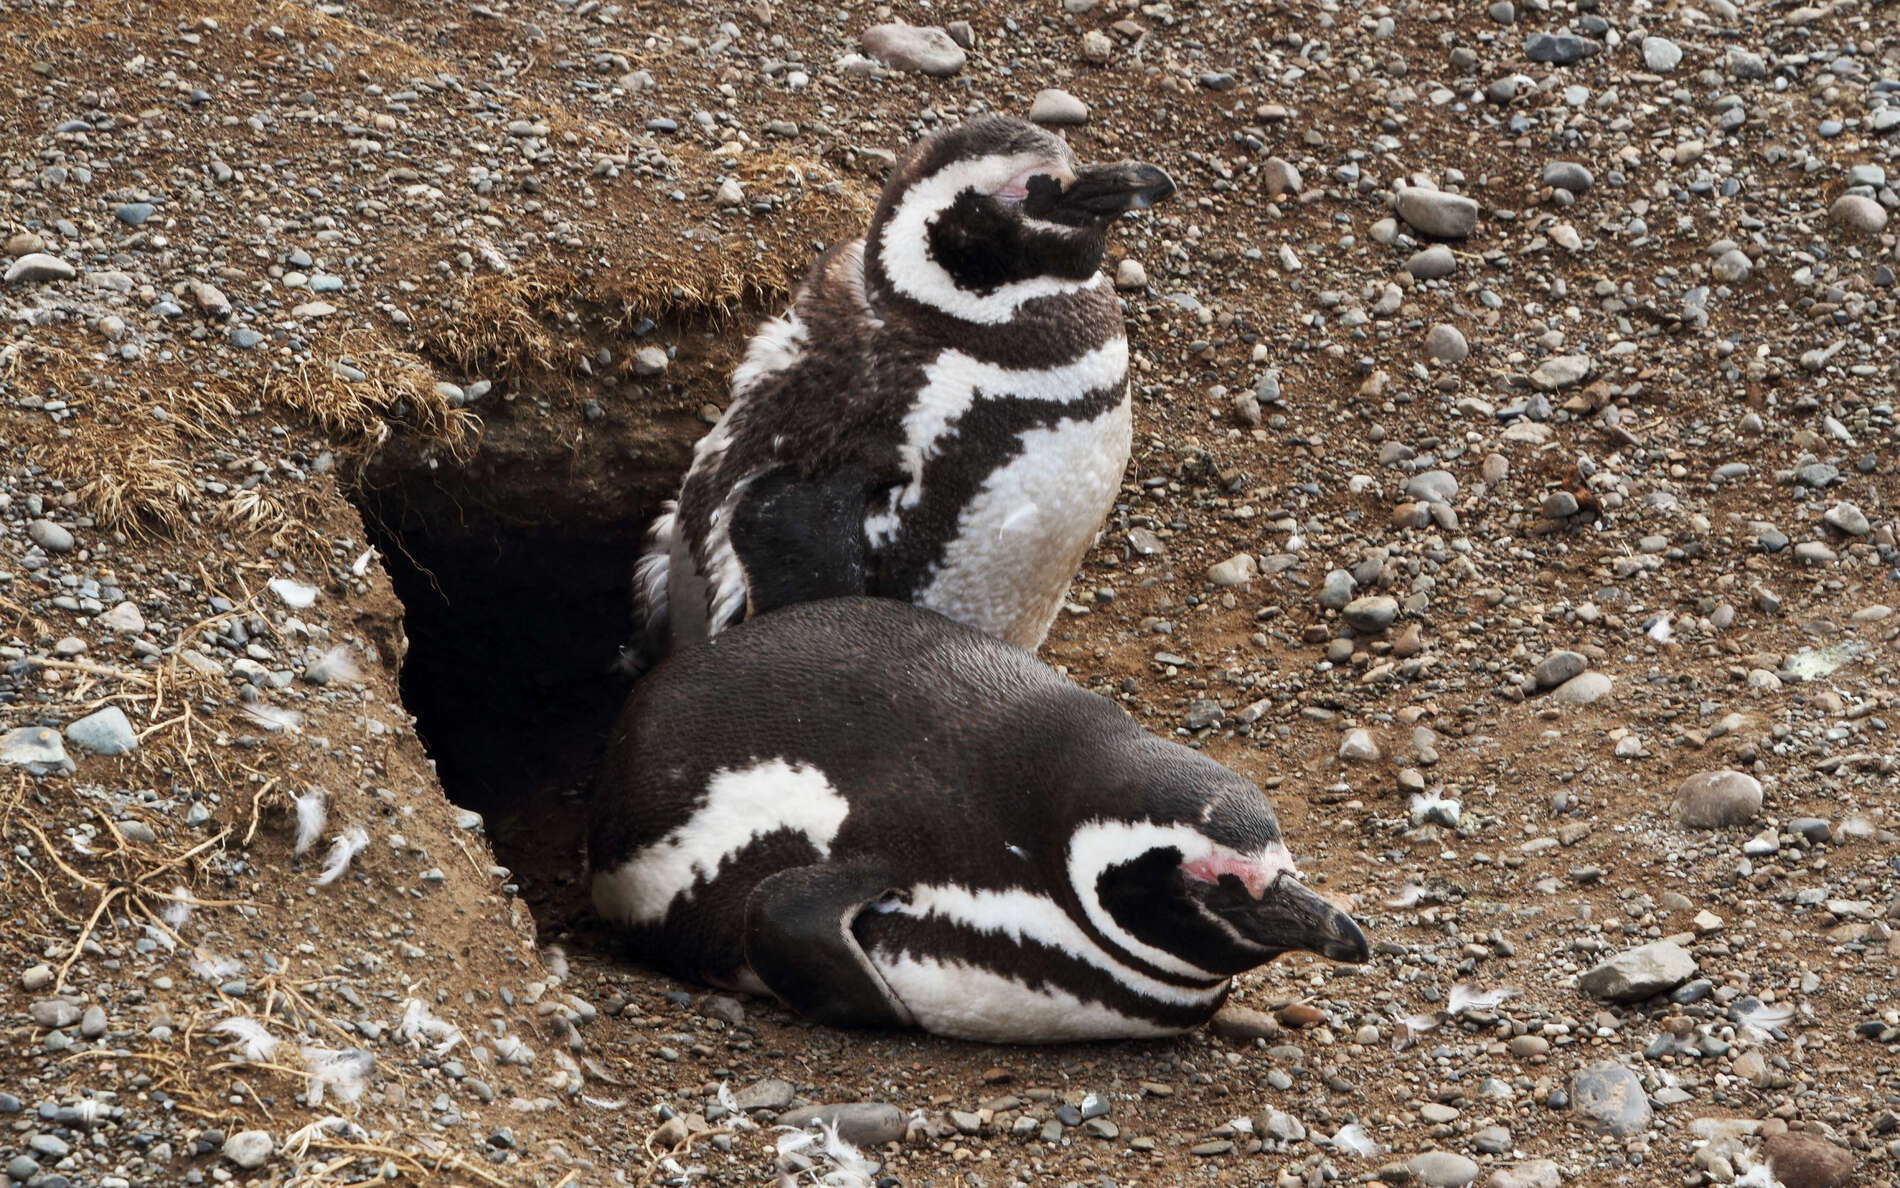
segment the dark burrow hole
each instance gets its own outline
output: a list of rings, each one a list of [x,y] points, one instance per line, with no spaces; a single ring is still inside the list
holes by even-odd
[[[613,666],[628,633],[632,569],[646,526],[679,480],[689,443],[705,425],[685,421],[631,446],[625,441],[558,460],[491,430],[474,460],[462,466],[392,450],[370,465],[351,493],[402,603],[409,646],[401,671],[401,694],[451,801],[481,814],[495,850],[546,935],[581,925],[588,911],[584,847],[587,795],[604,743],[632,683]]]

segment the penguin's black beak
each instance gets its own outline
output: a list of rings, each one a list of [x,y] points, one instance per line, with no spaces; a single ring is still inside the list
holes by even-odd
[[[1256,900],[1237,877],[1225,875],[1206,897],[1207,906],[1234,927],[1245,939],[1277,953],[1296,950],[1309,951],[1338,962],[1359,964],[1369,960],[1370,950],[1364,934],[1353,919],[1293,877],[1283,875],[1270,884]]]
[[[1027,210],[1032,216],[1073,224],[1108,221],[1127,211],[1147,208],[1171,196],[1176,188],[1171,178],[1158,167],[1146,163],[1129,161],[1110,165],[1092,166],[1080,170],[1069,184],[1058,192],[1038,194],[1032,189],[1030,207],[1037,205],[1036,199],[1040,197],[1044,210]]]

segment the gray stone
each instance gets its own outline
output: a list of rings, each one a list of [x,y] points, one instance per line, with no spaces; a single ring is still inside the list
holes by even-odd
[[[109,1018],[103,1007],[97,1004],[92,1004],[85,1009],[80,1018],[79,1030],[82,1037],[89,1039],[96,1039],[104,1035],[109,1027]]]
[[[1851,232],[1868,235],[1878,235],[1887,225],[1889,216],[1884,208],[1875,200],[1856,194],[1844,194],[1834,201],[1829,212],[1831,220],[1838,226]]]
[[[634,375],[644,378],[657,376],[665,372],[669,364],[667,353],[662,347],[650,346],[635,351],[632,360],[632,368]]]
[[[58,731],[43,727],[20,727],[0,736],[0,763],[22,767],[36,775],[47,775],[74,770],[75,766],[66,753],[63,741]]]
[[[95,624],[119,634],[134,635],[141,633],[146,629],[146,622],[138,606],[130,601],[122,601],[109,610],[101,614],[94,620]]]
[[[70,1027],[82,1018],[82,1008],[74,1001],[64,998],[49,998],[35,1001],[29,1005],[29,1014],[36,1026],[49,1029]]]
[[[741,1110],[748,1111],[763,1109],[782,1110],[789,1106],[794,1096],[793,1086],[784,1080],[768,1077],[741,1088],[733,1094],[734,1099]]]
[[[917,26],[897,22],[871,26],[861,37],[860,44],[866,54],[896,69],[922,73],[933,76],[947,76],[957,73],[967,61],[967,54],[943,28],[935,26]]]
[[[1625,1137],[1643,1132],[1650,1125],[1652,1110],[1639,1078],[1625,1066],[1612,1062],[1605,1062],[1577,1072],[1572,1081],[1572,1096],[1574,1109],[1598,1128],[1618,1137]]]
[[[1462,1188],[1475,1180],[1480,1170],[1477,1164],[1467,1157],[1444,1151],[1430,1151],[1412,1157],[1404,1164],[1415,1180],[1431,1188]]]
[[[1127,291],[1137,291],[1145,288],[1148,283],[1148,277],[1144,266],[1138,261],[1131,258],[1120,260],[1116,270],[1115,285],[1118,290]]]
[[[1598,672],[1585,672],[1559,686],[1551,692],[1550,697],[1553,702],[1570,705],[1589,705],[1607,695],[1613,687],[1613,680],[1609,675]]]
[[[1552,1161],[1539,1158],[1495,1169],[1486,1183],[1486,1188],[1561,1188],[1562,1178],[1559,1167]]]
[[[1089,116],[1089,109],[1083,101],[1068,92],[1058,89],[1049,88],[1039,91],[1032,102],[1028,118],[1035,123],[1053,126],[1072,126],[1087,123]]]
[[[1328,572],[1323,580],[1318,600],[1321,608],[1337,610],[1343,609],[1352,599],[1358,585],[1351,573],[1343,569],[1335,569]]]
[[[1749,823],[1759,815],[1763,802],[1763,788],[1756,778],[1743,772],[1731,770],[1711,770],[1694,773],[1680,784],[1673,805],[1673,812],[1678,822],[1686,827],[1708,829],[1733,827]]]
[[[1541,502],[1540,508],[1544,516],[1553,520],[1561,520],[1577,513],[1581,507],[1576,498],[1571,492],[1559,489],[1548,493]]]
[[[1673,71],[1682,61],[1683,50],[1674,42],[1666,38],[1657,36],[1646,36],[1642,42],[1641,49],[1645,65],[1651,72],[1661,74]]]
[[[1552,689],[1564,684],[1587,670],[1589,662],[1582,654],[1567,650],[1556,650],[1544,657],[1533,669],[1531,674],[1534,689],[1540,691]]]
[[[1442,244],[1433,244],[1413,254],[1405,263],[1405,270],[1418,280],[1431,280],[1442,279],[1456,271],[1457,265],[1456,257],[1449,247]]]
[[[1567,161],[1553,161],[1546,165],[1542,174],[1542,183],[1549,187],[1563,189],[1577,195],[1588,193],[1594,187],[1594,176],[1588,168],[1580,163]]]
[[[1242,553],[1209,567],[1207,574],[1208,578],[1213,584],[1223,587],[1241,586],[1254,578],[1258,572],[1257,562],[1251,554]]]
[[[1277,198],[1286,194],[1298,195],[1303,190],[1303,177],[1296,166],[1279,156],[1269,157],[1262,168],[1262,183],[1268,198]]]
[[[1384,596],[1373,596],[1355,599],[1343,608],[1344,619],[1356,630],[1367,633],[1377,633],[1385,630],[1395,621],[1400,608],[1396,599]]]
[[[40,1165],[30,1157],[25,1155],[18,1155],[9,1160],[6,1166],[7,1175],[13,1180],[23,1184],[32,1179],[40,1169]]]
[[[41,252],[33,252],[18,257],[6,270],[4,277],[5,283],[27,283],[70,279],[77,275],[75,268],[63,260]]]
[[[1494,1155],[1506,1153],[1511,1150],[1513,1145],[1513,1137],[1510,1130],[1501,1126],[1490,1126],[1478,1130],[1473,1136],[1473,1147],[1481,1153]]]
[[[1842,533],[1854,536],[1865,536],[1870,534],[1872,529],[1870,521],[1857,505],[1851,502],[1842,502],[1829,508],[1823,515],[1824,522]]]
[[[239,1168],[253,1170],[262,1166],[270,1159],[275,1149],[274,1139],[270,1133],[260,1130],[246,1130],[232,1135],[224,1141],[222,1155]]]
[[[835,1126],[840,1137],[859,1147],[874,1148],[902,1140],[907,1129],[907,1120],[903,1111],[896,1106],[884,1103],[860,1102],[809,1106],[787,1111],[778,1116],[775,1124],[803,1129],[811,1125]]]
[[[1760,54],[1738,47],[1729,47],[1725,57],[1726,68],[1731,77],[1743,80],[1760,80],[1765,78],[1767,72],[1764,58]]]
[[[1399,192],[1396,208],[1399,217],[1416,231],[1436,238],[1459,239],[1468,237],[1476,228],[1479,215],[1479,204],[1469,197],[1421,187],[1406,187]]]
[[[1746,279],[1752,268],[1752,262],[1747,254],[1738,248],[1733,248],[1724,252],[1716,259],[1711,267],[1712,275],[1719,281],[1726,283],[1735,283]]]
[[[123,710],[116,706],[108,707],[69,724],[65,731],[66,738],[83,749],[102,755],[120,755],[136,750],[138,746],[137,734]]]
[[[1459,483],[1455,476],[1444,470],[1428,470],[1409,478],[1404,487],[1404,493],[1410,498],[1431,503],[1450,503],[1459,491]]]
[[[1580,355],[1553,356],[1543,361],[1531,374],[1531,380],[1542,391],[1555,391],[1570,387],[1583,381],[1591,373],[1592,363],[1588,356]]]
[[[1619,953],[1580,976],[1577,985],[1582,992],[1609,1001],[1636,1001],[1669,991],[1694,976],[1698,968],[1695,958],[1673,941],[1664,940],[1655,942]]]
[[[61,525],[45,519],[38,519],[28,523],[28,537],[48,553],[64,553],[72,551],[77,545],[72,533]]]
[[[1589,39],[1571,34],[1534,33],[1526,37],[1524,44],[1525,55],[1533,62],[1557,65],[1570,65],[1598,52],[1598,45]]]
[[[1376,741],[1368,731],[1362,728],[1356,728],[1347,732],[1340,745],[1338,752],[1339,758],[1351,762],[1375,762],[1381,758],[1381,751]]]
[[[1446,323],[1438,323],[1431,327],[1425,338],[1424,347],[1427,356],[1441,363],[1454,364],[1462,362],[1469,356],[1469,346],[1463,333],[1456,327]]]

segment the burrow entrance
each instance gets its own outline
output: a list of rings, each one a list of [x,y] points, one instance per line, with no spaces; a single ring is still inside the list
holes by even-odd
[[[541,404],[524,394],[479,408],[485,427],[473,456],[462,462],[422,443],[395,441],[367,465],[351,493],[403,603],[409,647],[401,673],[401,694],[451,801],[482,814],[499,861],[509,867],[544,933],[562,931],[585,919],[587,909],[584,849],[587,793],[607,736],[632,684],[614,666],[629,629],[632,570],[646,527],[676,487],[704,425],[689,392],[677,386],[603,387],[596,398]]]

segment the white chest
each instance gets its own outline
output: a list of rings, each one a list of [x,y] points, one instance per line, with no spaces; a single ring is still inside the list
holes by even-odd
[[[959,529],[935,574],[916,600],[923,605],[1032,651],[1040,644],[1061,605],[1082,558],[1112,506],[1128,461],[1131,441],[1131,409],[1125,401],[1092,420],[1070,420],[1024,433],[1022,451],[1010,462],[994,471],[961,514]]]

